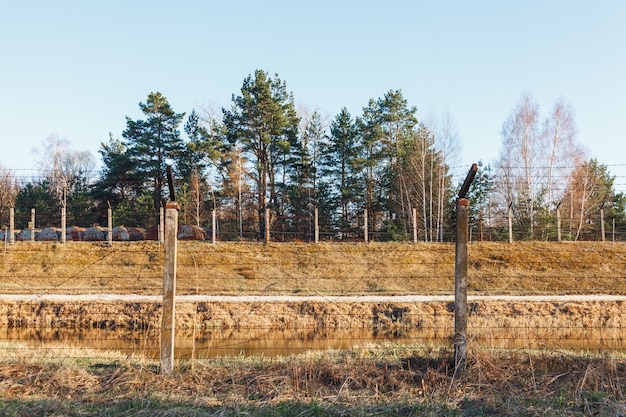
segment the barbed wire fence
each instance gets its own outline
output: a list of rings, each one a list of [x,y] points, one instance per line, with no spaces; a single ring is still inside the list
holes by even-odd
[[[178,270],[175,355],[180,360],[223,355],[258,354],[269,356],[300,353],[313,349],[344,348],[358,344],[384,341],[449,347],[455,332],[456,303],[453,297],[456,261],[453,246],[448,243],[369,243],[281,244],[269,239],[262,243],[207,244],[204,232],[193,242],[185,242],[175,256]],[[168,257],[160,236],[157,242],[102,241],[87,239],[78,229],[75,234],[82,242],[44,243],[31,238],[8,244],[6,231],[3,257],[2,322],[6,346],[22,342],[21,349],[56,355],[67,350],[83,349],[87,358],[95,351],[114,351],[155,360],[163,346],[161,325]],[[626,289],[623,275],[624,255],[622,243],[576,243],[554,246],[535,242],[521,245],[473,246],[470,238],[468,272],[470,303],[467,307],[469,346],[487,349],[593,350],[599,352],[623,352],[624,327],[621,305]],[[371,242],[365,214],[361,242]],[[280,235],[280,231],[269,230],[265,236]],[[480,294],[496,294],[503,298],[484,297]],[[106,235],[113,237],[111,224]],[[616,265],[607,267],[607,258]],[[215,222],[210,231],[218,230]]]
[[[176,349],[177,361],[221,356],[258,355],[268,356],[297,354],[316,349],[343,348],[372,342],[384,350],[390,347],[382,342],[426,345],[435,348],[450,347],[454,328],[454,247],[448,243],[411,244],[377,243],[364,244],[324,243],[319,245],[289,244],[232,243],[212,245],[206,242],[180,242],[178,259]],[[41,352],[54,357],[77,351],[86,357],[111,351],[152,360],[158,358],[163,279],[164,251],[158,242],[117,242],[111,247],[98,243],[17,243],[2,256],[0,355],[9,356],[15,343],[25,357]],[[625,347],[623,297],[626,293],[623,271],[625,261],[623,244],[596,243],[532,244],[513,245],[474,243],[469,245],[468,296],[468,348],[506,350],[533,349],[556,353],[573,350],[623,354]],[[612,268],[605,265],[608,252]],[[495,300],[482,294],[500,295]]]
[[[528,213],[528,208],[521,203],[509,206],[512,210],[512,219],[505,209],[481,208],[470,220],[470,240],[504,241],[537,240],[613,240],[618,241],[626,239],[626,224],[621,221],[615,222],[615,218],[600,219],[600,211],[582,219],[562,211],[560,225],[556,222],[556,208],[551,208],[549,213]],[[386,213],[374,222],[365,215],[363,207],[352,207],[350,227],[318,223],[319,239],[358,241],[363,240],[384,241],[388,240],[453,241],[452,224],[434,229],[432,225],[420,224],[415,234],[413,222],[415,217],[422,218],[421,212],[416,216],[410,207],[395,223],[395,213]],[[246,217],[238,216],[233,207],[214,207],[216,218],[214,225],[209,214],[200,222],[195,222],[183,215],[182,222],[201,227],[207,238],[215,232],[217,240],[262,240],[259,224],[265,219],[255,213],[253,207],[248,207]],[[307,216],[283,215],[271,210],[271,233],[274,241],[314,241],[315,219],[312,208]],[[15,212],[14,229],[27,235],[30,223],[35,223],[35,229],[41,230],[42,226],[61,229],[62,212],[53,206],[38,205],[34,218],[31,212],[34,207]],[[79,234],[83,229],[106,227],[106,221],[73,208],[70,203],[66,209],[66,227],[75,228]],[[12,170],[16,180],[22,187],[40,177],[43,172],[35,170]],[[10,205],[0,200],[0,234],[6,234],[10,226],[9,215]],[[626,177],[617,176],[613,185],[616,193],[623,193],[626,188]],[[134,228],[146,228],[147,226],[127,221],[122,225],[118,222],[113,225]],[[450,223],[454,204],[449,203],[443,222]],[[96,171],[86,174],[93,182],[99,178],[100,173]],[[453,178],[458,178],[461,167],[452,167]],[[114,222],[122,215],[114,207],[112,216]],[[27,239],[15,233],[14,239]],[[608,168],[623,168],[623,165],[613,165]],[[69,239],[82,239],[78,234]],[[151,236],[157,235],[157,230],[152,230]],[[532,222],[528,215],[536,216]],[[367,236],[364,232],[366,226],[368,230]],[[139,239],[141,235],[129,238]]]

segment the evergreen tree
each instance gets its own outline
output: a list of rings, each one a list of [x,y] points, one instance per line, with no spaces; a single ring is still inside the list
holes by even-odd
[[[480,241],[487,239],[485,235],[491,225],[491,220],[492,214],[496,207],[496,203],[493,199],[492,193],[494,188],[494,181],[490,165],[484,166],[483,161],[478,161],[478,170],[468,193],[467,198],[470,202],[469,209],[469,227],[478,231]]]
[[[339,207],[339,221],[337,225],[342,231],[350,226],[350,212],[356,208],[357,202],[362,200],[364,194],[362,179],[357,158],[361,152],[359,147],[357,126],[345,106],[331,123],[329,140],[322,149],[322,175],[324,183],[328,184],[329,196],[334,202],[334,206]]]
[[[585,239],[592,239],[588,232],[599,230],[600,209],[614,209],[618,212],[623,211],[623,207],[619,207],[620,200],[615,198],[614,185],[615,177],[611,175],[606,165],[601,164],[595,159],[591,159],[574,170],[565,191],[560,210],[570,214],[564,217],[569,218],[570,234],[574,240]]]
[[[384,153],[387,169],[384,179],[384,183],[388,193],[387,204],[388,217],[390,221],[394,218],[397,225],[393,225],[396,230],[402,230],[407,228],[410,217],[410,197],[407,191],[407,179],[401,162],[405,155],[413,137],[413,131],[418,122],[415,116],[417,109],[409,106],[407,101],[403,96],[400,90],[389,90],[378,102],[381,119],[381,128],[383,133]]]
[[[123,133],[129,158],[132,162],[134,175],[142,179],[145,187],[153,190],[153,200],[155,212],[158,213],[164,198],[162,189],[166,180],[165,175],[167,164],[175,164],[179,159],[183,151],[184,144],[180,136],[179,127],[185,113],[175,113],[166,98],[160,92],[153,92],[148,95],[146,103],[139,103],[140,108],[146,117],[146,120],[133,120],[127,117],[126,122],[127,126]]]
[[[31,209],[34,208],[37,215],[37,225],[42,228],[47,227],[60,227],[60,212],[61,204],[59,200],[51,191],[49,180],[43,178],[27,183],[22,187],[17,195],[15,202],[15,215],[16,227],[26,227],[30,217]]]
[[[367,209],[368,217],[367,221],[370,226],[370,230],[375,230],[377,226],[379,215],[387,205],[386,198],[388,194],[385,189],[384,178],[387,172],[388,167],[385,163],[386,152],[383,141],[384,133],[382,129],[381,120],[380,108],[374,99],[370,99],[367,106],[363,108],[363,116],[357,119],[357,123],[359,135],[359,149],[362,152],[356,160],[357,164],[362,170],[365,194],[364,201],[364,208]]]
[[[280,212],[285,198],[279,200],[276,176],[278,171],[285,168],[290,145],[295,142],[298,125],[298,118],[296,114],[292,95],[287,92],[286,84],[276,76],[272,79],[263,70],[256,70],[254,76],[248,76],[243,83],[240,96],[233,96],[233,105],[231,110],[223,110],[224,122],[229,140],[234,147],[242,150],[245,159],[251,163],[253,168],[248,174],[254,179],[256,186],[260,236],[264,238],[264,211],[268,206]]]
[[[154,211],[150,210],[141,222],[136,223],[122,213],[135,211],[134,202],[143,192],[143,180],[134,169],[134,165],[127,151],[126,145],[120,140],[114,138],[110,133],[108,142],[101,142],[99,152],[103,161],[100,177],[91,189],[91,197],[96,205],[97,222],[103,225],[107,218],[107,210],[109,206],[115,211],[115,219],[118,224],[125,224],[131,226],[148,226],[152,224],[154,217]],[[118,210],[119,205],[124,205],[128,210]],[[145,223],[147,219],[150,219],[149,224]]]
[[[293,217],[295,231],[304,233],[304,239],[310,241],[313,236],[313,220],[314,210],[317,205],[317,166],[320,144],[325,134],[320,115],[316,110],[311,116],[307,117],[295,142],[291,147],[290,182],[288,187],[289,191],[290,213]]]

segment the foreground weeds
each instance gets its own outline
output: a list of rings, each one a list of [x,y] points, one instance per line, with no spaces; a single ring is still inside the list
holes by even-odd
[[[622,357],[605,357],[513,351],[472,351],[463,373],[455,372],[449,350],[387,345],[279,358],[227,358],[179,363],[172,376],[161,376],[157,364],[123,358],[86,359],[82,358],[48,359],[44,358],[8,359],[0,367],[0,415],[56,416],[121,415],[148,416],[360,416],[364,415],[393,416],[626,416],[626,360]]]

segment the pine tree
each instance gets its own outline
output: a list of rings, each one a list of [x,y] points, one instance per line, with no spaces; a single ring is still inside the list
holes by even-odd
[[[146,120],[133,120],[127,117],[126,122],[127,126],[123,133],[129,157],[134,167],[134,175],[142,179],[144,186],[153,190],[153,200],[155,212],[158,213],[164,198],[162,190],[165,182],[166,165],[176,163],[183,151],[184,143],[180,136],[179,127],[185,113],[175,113],[166,98],[160,92],[151,92],[145,103],[139,103],[140,108],[146,117]]]
[[[286,84],[276,76],[272,79],[263,70],[257,70],[253,76],[248,76],[243,83],[240,96],[233,96],[233,105],[231,110],[224,110],[224,122],[229,140],[234,147],[242,150],[244,159],[250,161],[253,168],[249,174],[256,184],[257,200],[257,208],[259,216],[259,236],[264,239],[264,210],[269,207],[281,212],[285,197],[279,199],[276,177],[278,171],[285,168],[290,145],[294,142],[297,135],[298,121],[292,95],[287,92]]]
[[[337,226],[343,231],[350,226],[350,212],[355,208],[358,201],[362,201],[364,192],[361,172],[357,159],[360,153],[357,127],[348,110],[344,107],[331,123],[328,141],[323,148],[322,167],[321,172],[324,183],[328,185],[328,196],[335,202],[330,206],[339,207],[339,221]]]

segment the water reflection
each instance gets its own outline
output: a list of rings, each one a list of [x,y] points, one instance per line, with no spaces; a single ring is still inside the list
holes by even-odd
[[[311,350],[344,349],[368,343],[379,344],[390,341],[401,344],[446,345],[451,343],[452,329],[430,328],[405,328],[389,330],[355,329],[308,329],[286,330],[254,329],[223,329],[207,331],[179,331],[176,335],[176,358],[211,358],[223,356],[258,355],[269,357],[297,354]],[[510,349],[523,348],[554,350],[558,349],[600,351],[625,351],[626,328],[612,328],[574,329],[570,328],[470,329],[468,339],[475,346]],[[92,349],[118,352],[152,358],[159,358],[159,331],[81,330],[49,329],[0,329],[0,339],[5,341],[22,342],[33,348],[58,349]]]
[[[180,331],[176,333],[175,354],[176,358],[211,358],[223,356],[258,355],[269,357],[297,354],[311,350],[346,349],[356,345],[371,343],[379,344],[386,341],[392,341],[403,344],[412,344],[419,340],[429,343],[442,344],[449,339],[445,332],[418,329],[379,331],[356,329],[317,330],[313,329],[283,330],[257,329],[219,329],[208,331]],[[34,348],[76,348],[118,351],[130,355],[140,355],[152,358],[159,358],[159,331],[128,331],[92,329],[93,330],[37,329],[1,329],[0,339],[17,342],[23,342]]]

